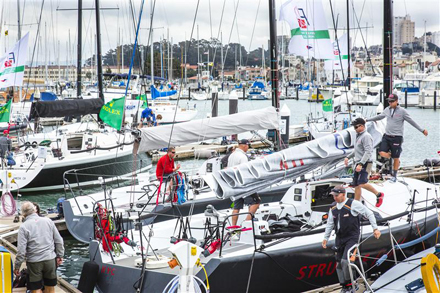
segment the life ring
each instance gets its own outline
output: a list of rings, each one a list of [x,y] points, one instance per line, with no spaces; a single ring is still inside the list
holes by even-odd
[[[440,292],[438,285],[436,285],[440,283],[440,261],[436,255],[432,254],[428,254],[427,256],[422,258],[421,263],[421,269],[423,281],[426,291],[430,293]],[[436,278],[435,281],[434,274]]]

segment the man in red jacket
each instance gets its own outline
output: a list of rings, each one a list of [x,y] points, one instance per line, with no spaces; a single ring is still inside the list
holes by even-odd
[[[175,151],[175,147],[169,147],[167,151],[167,154],[160,158],[157,164],[156,173],[157,179],[162,182],[162,181],[166,180],[168,176],[176,171],[180,168],[180,164],[179,164],[175,167],[174,163]],[[172,181],[170,181],[167,187],[167,191],[165,191],[169,194],[171,190],[172,186]]]

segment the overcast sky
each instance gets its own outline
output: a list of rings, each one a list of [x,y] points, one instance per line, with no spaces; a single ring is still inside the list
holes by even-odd
[[[196,27],[192,33],[193,22],[198,1],[199,7],[196,22],[199,26],[199,37],[205,39],[218,36],[223,5],[225,5],[224,14],[220,29],[224,42],[239,42],[248,49],[254,49],[262,45],[266,47],[269,36],[268,0],[157,0],[154,18],[154,42],[167,35],[168,31],[174,43],[190,38],[191,32],[193,39],[197,37]],[[47,32],[48,58],[50,62],[56,62],[58,41],[60,45],[60,59],[65,64],[69,51],[72,55],[70,59],[76,58],[75,48],[77,40],[77,11],[64,11],[56,9],[77,8],[78,0],[45,0],[40,26],[41,46],[36,48],[37,60],[45,61],[45,31]],[[119,32],[125,44],[134,42],[134,30],[129,1],[133,3],[137,20],[142,0],[101,0],[100,4],[101,8],[119,8],[115,10],[102,10],[101,17],[102,49],[104,53],[118,44]],[[394,0],[394,16],[402,16],[409,14],[415,23],[415,34],[420,37],[424,32],[424,21],[426,20],[426,31],[440,31],[440,0]],[[351,0],[350,5],[351,26],[356,28],[352,4],[362,27],[371,27],[362,30],[368,46],[375,44],[381,44],[383,19],[383,0]],[[9,37],[0,36],[0,53],[13,46],[17,39],[17,0],[0,0],[0,18],[9,31]],[[34,47],[42,0],[20,0],[23,27],[21,32],[30,32],[30,51]],[[94,49],[92,42],[96,29],[94,10],[84,10],[83,15],[83,59],[90,57]],[[335,16],[339,17],[338,28],[346,28],[346,0],[331,0]],[[145,1],[141,24],[140,43],[146,44],[150,19],[150,1]],[[332,28],[332,20],[329,1],[323,0],[327,24]],[[359,30],[352,30],[351,35],[357,46],[363,45]],[[277,28],[278,34],[288,34],[289,30],[286,23],[280,21]],[[83,8],[94,8],[95,0],[83,0]],[[276,0],[277,18],[279,14],[279,8],[286,0]],[[237,4],[236,25],[232,28],[235,11]],[[68,49],[70,35],[70,49]]]

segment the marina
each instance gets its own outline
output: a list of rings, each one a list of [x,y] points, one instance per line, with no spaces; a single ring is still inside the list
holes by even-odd
[[[88,0],[5,1],[0,3],[0,283],[0,292],[66,292],[77,293],[162,292],[166,293],[239,292],[369,292],[440,292],[440,210],[440,27],[431,20],[439,18],[440,4],[432,0],[370,3],[359,1],[281,0],[202,1]]]

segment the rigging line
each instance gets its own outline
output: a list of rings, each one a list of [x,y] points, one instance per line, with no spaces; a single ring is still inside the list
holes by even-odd
[[[234,24],[236,19],[238,8],[240,0],[238,0],[237,4],[235,8],[234,16],[233,21],[231,28],[230,34],[229,35],[228,44],[226,48],[225,56],[224,57],[223,64],[224,64],[227,58],[227,56],[229,49],[230,46],[229,46],[232,34],[233,28],[234,28]]]
[[[200,0],[198,0],[194,17],[193,22],[192,28],[190,36],[190,40],[191,40],[194,32],[194,29],[197,17],[198,10],[199,8]],[[178,107],[181,95],[182,87],[180,87],[177,101],[174,113],[173,122],[175,122]],[[171,128],[170,135],[167,148],[169,148],[170,147],[171,139],[173,133],[174,127],[174,123],[173,123]],[[185,54],[187,54],[189,46],[190,46],[191,42],[190,42],[188,46],[185,49]]]
[[[106,23],[105,13],[99,12],[101,13],[104,24],[105,29],[108,43],[110,48],[111,48],[111,44],[109,36],[108,27]],[[114,55],[115,54],[110,54],[110,57],[113,64],[115,64]]]
[[[259,0],[257,8],[257,10],[255,18],[252,32],[249,46],[248,51],[249,52],[250,52],[253,39],[256,26],[257,19],[258,17],[259,11],[261,0]],[[246,67],[248,62],[249,57],[249,53],[248,52],[245,64]]]
[[[217,40],[219,39],[221,31],[222,24],[224,12],[226,0],[224,0],[222,10],[219,26],[218,32],[217,35]],[[218,47],[216,46],[214,51],[213,58],[213,63],[215,62],[216,52],[217,54],[217,49]],[[214,68],[214,66],[212,66],[210,75],[211,74],[212,75]],[[224,63],[222,59],[221,62],[222,68],[224,68]],[[220,42],[221,46],[223,46],[222,42],[221,44]]]
[[[209,7],[209,12],[210,28],[210,33],[211,41],[213,37],[212,30],[212,21],[211,6],[211,0],[208,1]],[[214,61],[214,58],[213,59]]]
[[[358,22],[359,30],[361,33],[362,36],[362,30],[360,26],[360,22],[363,16],[364,8],[365,8],[366,0],[364,0],[363,5],[361,10],[361,14],[360,14]],[[353,14],[356,16],[356,12],[355,10],[354,3],[352,0],[351,4],[352,3]],[[356,30],[353,42],[354,43],[356,42],[358,31]],[[353,25],[355,28],[356,24],[357,16],[355,20],[353,17]]]
[[[337,28],[334,16],[333,8],[332,4],[332,0],[329,0],[329,2],[331,10],[332,20],[335,32],[335,39],[339,53],[338,55],[339,57],[339,61],[341,68],[341,73],[343,82],[344,80],[344,85],[346,100],[347,103],[350,120],[351,122],[352,120],[351,107],[349,102],[348,95],[348,89],[347,85],[345,81],[345,76],[343,68],[342,59],[340,52],[342,52],[341,51],[337,34]],[[348,49],[349,49],[350,40],[347,37],[347,43]],[[349,82],[351,82],[349,76],[348,78]],[[348,50],[348,54],[350,54],[350,50],[349,50]],[[347,64],[348,67],[351,64]]]
[[[352,1],[354,15],[356,19],[359,29],[362,40],[367,54],[367,60],[370,64],[372,69],[373,75],[374,76],[376,75],[374,70],[374,66],[373,66],[370,54],[365,41],[360,25],[360,18],[358,18],[356,13],[354,9],[354,4]],[[362,10],[363,12],[363,9]]]
[[[44,6],[45,0],[42,0],[42,2],[40,12],[40,16],[39,16],[37,32],[33,50],[32,57],[29,70],[29,75],[28,77],[26,89],[24,97],[26,97],[28,93],[30,79],[32,75],[32,67],[35,55],[36,45],[38,41],[38,37],[40,33],[40,29],[42,14]],[[34,89],[35,87],[35,82],[34,84]]]

